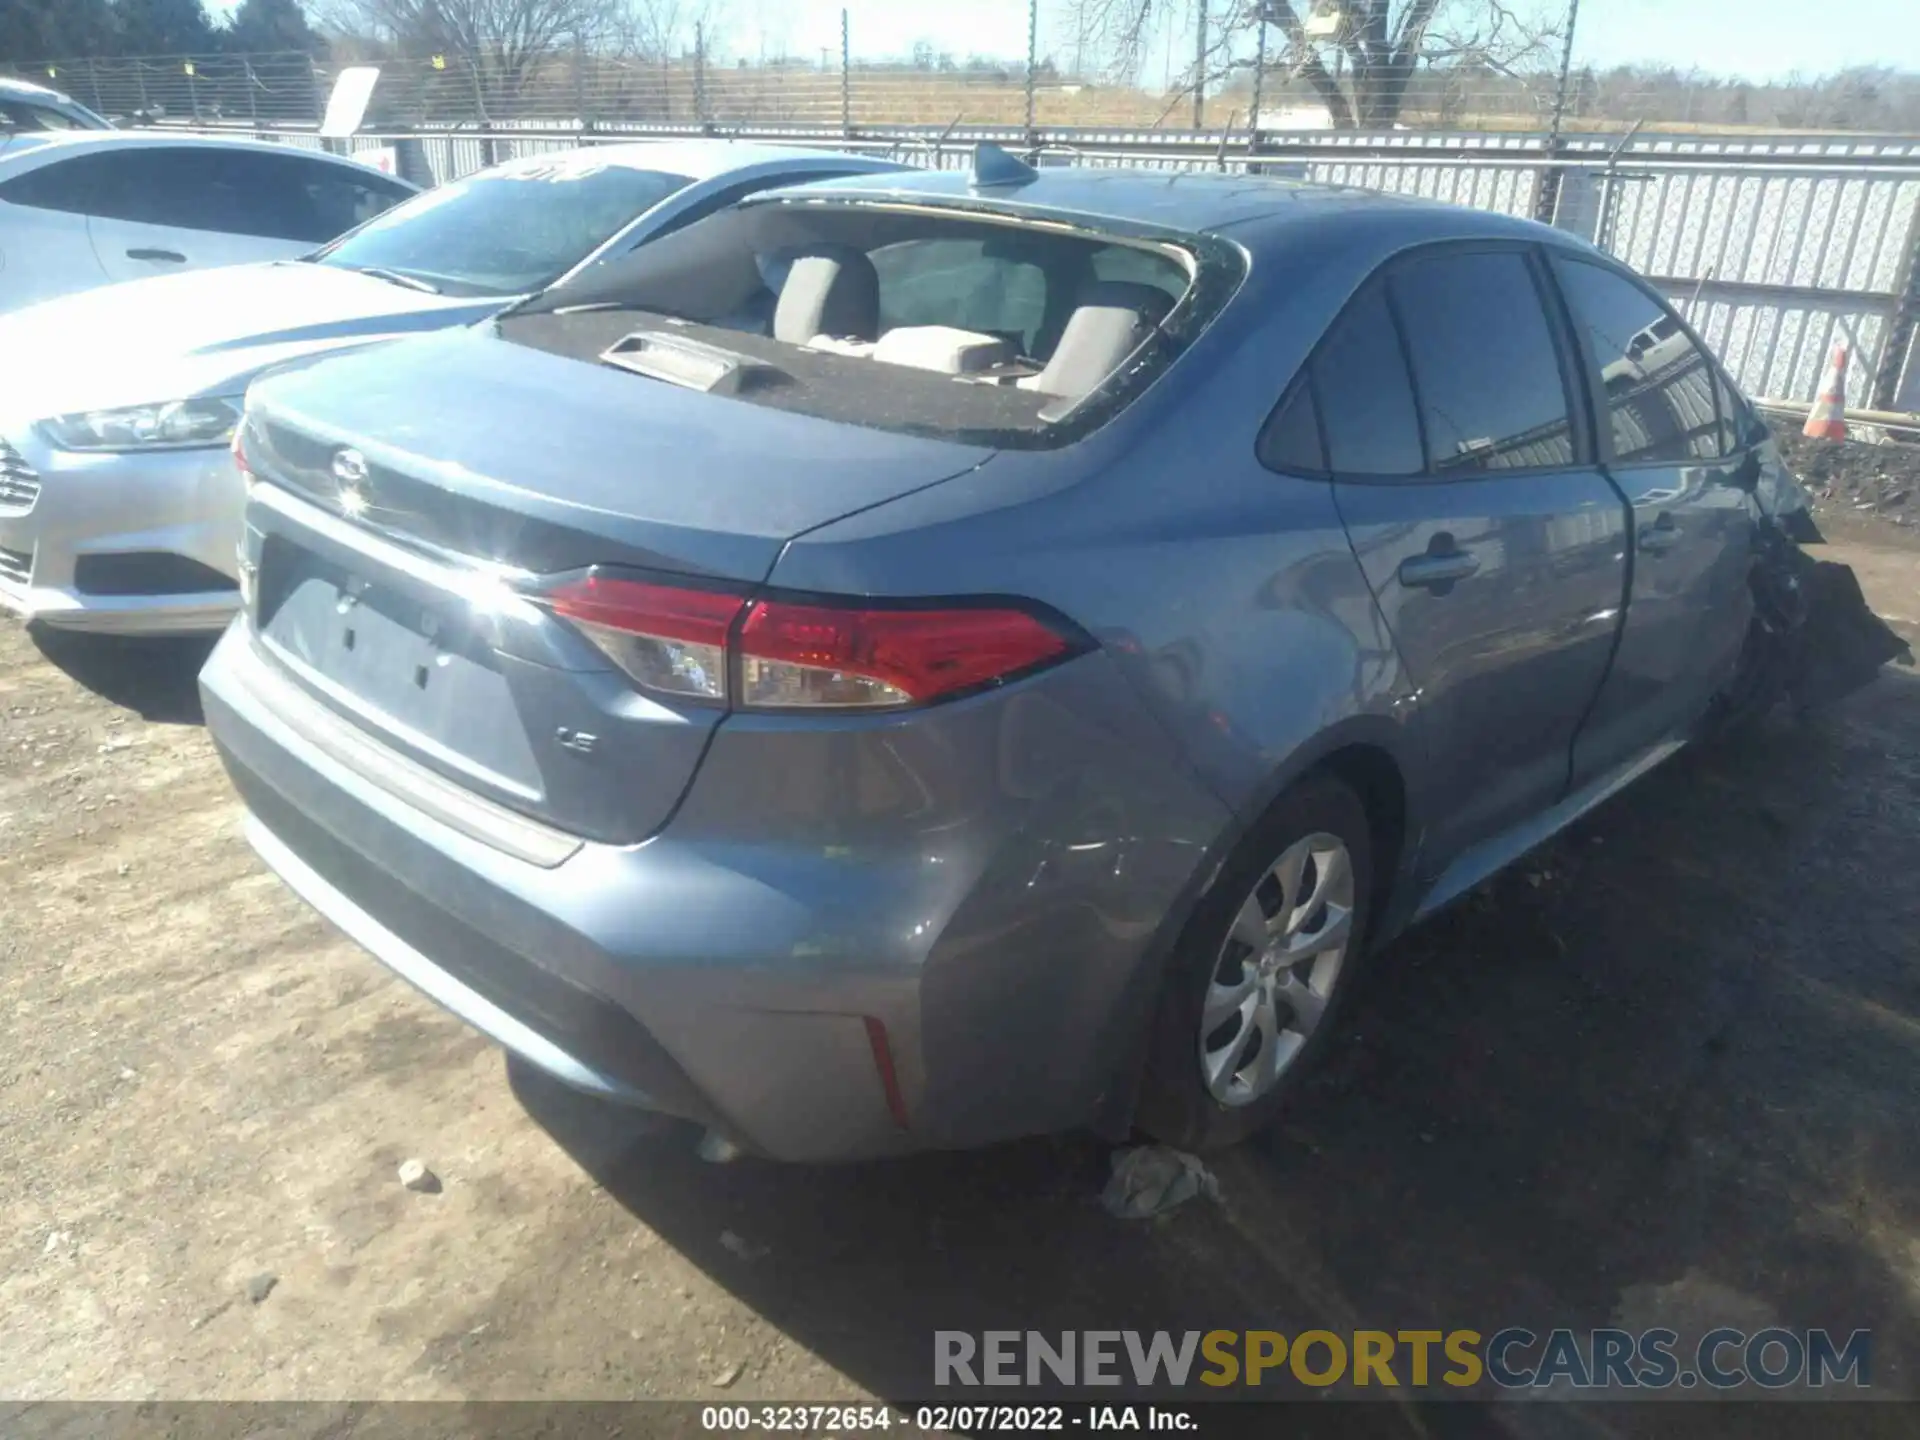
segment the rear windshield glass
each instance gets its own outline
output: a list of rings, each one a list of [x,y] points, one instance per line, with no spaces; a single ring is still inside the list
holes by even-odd
[[[1202,237],[1094,230],[1062,222],[879,202],[774,200],[734,209],[572,278],[501,320],[508,340],[634,372],[635,382],[680,384],[754,403],[863,426],[1009,447],[1041,448],[1077,438],[1121,409],[1183,349],[1241,277],[1236,250]]]

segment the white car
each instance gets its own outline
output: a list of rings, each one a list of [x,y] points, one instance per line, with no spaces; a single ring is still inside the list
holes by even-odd
[[[57,90],[9,77],[0,77],[0,137],[12,132],[86,130],[103,131],[114,128],[109,121]]]
[[[247,140],[115,131],[32,131],[0,136],[0,313],[99,285],[207,267],[276,259],[305,253],[418,193],[418,188],[360,163],[321,152]]]
[[[0,317],[0,354],[8,357],[0,393],[0,608],[52,627],[133,634],[175,634],[218,629],[237,608],[236,558],[244,505],[241,482],[226,448],[249,382],[264,370],[335,351],[483,319],[564,276],[692,222],[754,191],[824,178],[907,168],[866,157],[717,140],[612,145],[518,160],[429,192],[297,261],[240,267],[107,287]]]

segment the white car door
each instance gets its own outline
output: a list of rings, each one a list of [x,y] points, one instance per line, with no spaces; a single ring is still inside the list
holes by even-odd
[[[108,277],[95,255],[88,236],[84,176],[72,172],[72,161],[56,161],[0,181],[0,313],[105,283]]]
[[[122,281],[200,268],[292,257],[313,248],[311,242],[277,236],[267,221],[277,197],[254,184],[252,154],[205,147],[142,146],[100,154],[103,172],[88,230],[94,252],[109,280]]]

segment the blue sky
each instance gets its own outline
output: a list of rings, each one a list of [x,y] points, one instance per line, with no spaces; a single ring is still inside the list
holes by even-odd
[[[1813,75],[1855,64],[1882,63],[1920,70],[1920,0],[1841,0],[1823,5],[1797,0],[1583,0],[1577,59],[1595,65],[1650,61],[1764,80],[1798,70]],[[857,56],[904,56],[922,39],[939,51],[1013,57],[1024,53],[1027,0],[847,0]],[[823,49],[837,51],[842,0],[717,0],[726,18],[725,43],[734,54],[783,53],[817,57]],[[1066,60],[1073,45],[1066,23],[1067,0],[1042,0],[1041,51]],[[209,0],[216,14],[230,10],[235,0]],[[1560,0],[1530,0],[1544,9]],[[1183,63],[1177,46],[1171,63]]]

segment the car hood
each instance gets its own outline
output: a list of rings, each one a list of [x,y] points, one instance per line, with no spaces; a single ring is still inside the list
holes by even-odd
[[[302,261],[208,269],[108,286],[49,301],[0,317],[0,352],[16,358],[0,400],[0,418],[26,422],[61,413],[241,391],[263,369],[316,353],[472,322],[502,309],[508,300],[446,297],[419,292],[349,270]]]

